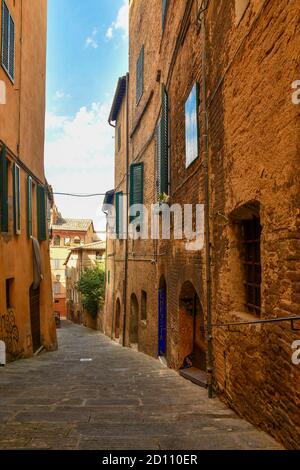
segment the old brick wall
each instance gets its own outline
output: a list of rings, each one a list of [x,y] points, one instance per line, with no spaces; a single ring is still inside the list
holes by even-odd
[[[299,74],[299,62],[297,58],[299,46],[299,2],[271,1],[251,1],[240,24],[235,25],[234,2],[210,2],[208,17],[210,43],[208,62],[210,134],[210,149],[213,231],[213,307],[214,321],[256,320],[256,316],[248,313],[244,305],[241,263],[237,249],[236,229],[230,217],[233,212],[250,201],[259,203],[262,229],[261,253],[262,261],[262,305],[261,318],[275,318],[299,313],[299,298],[297,294],[299,274],[299,164],[299,109],[291,102],[291,83]],[[299,401],[300,368],[291,363],[291,343],[300,336],[291,330],[289,322],[255,326],[234,327],[235,332],[214,330],[215,368],[217,384],[225,399],[242,415],[261,427],[292,449],[300,445]]]

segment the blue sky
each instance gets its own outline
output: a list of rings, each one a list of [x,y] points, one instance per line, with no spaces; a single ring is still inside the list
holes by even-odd
[[[126,73],[128,68],[128,0],[52,0],[48,0],[47,82],[46,144],[45,149],[46,175],[55,192],[101,193],[113,188],[113,178],[114,132],[107,122],[109,112],[118,78]],[[76,199],[57,196],[56,203],[65,217],[93,218],[97,229],[104,229],[105,220],[101,213],[102,198],[84,199]]]

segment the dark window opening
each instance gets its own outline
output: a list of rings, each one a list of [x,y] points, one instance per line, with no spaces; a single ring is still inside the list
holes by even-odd
[[[261,229],[260,220],[258,217],[254,217],[250,220],[244,220],[242,223],[242,231],[244,250],[244,255],[243,262],[245,269],[246,305],[249,312],[259,316],[261,312],[261,253],[260,249],[261,239]]]
[[[144,291],[142,291],[141,298],[141,320],[147,321],[147,293]]]

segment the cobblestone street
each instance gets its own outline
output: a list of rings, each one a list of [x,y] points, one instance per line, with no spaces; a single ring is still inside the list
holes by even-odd
[[[194,449],[275,449],[281,447],[269,437],[238,417],[217,399],[209,400],[206,391],[187,381],[152,358],[129,349],[122,348],[97,332],[64,322],[59,331],[59,352],[45,353],[32,359],[19,361],[10,364],[0,370],[0,449],[154,449],[173,450]],[[80,359],[93,359],[88,362]]]

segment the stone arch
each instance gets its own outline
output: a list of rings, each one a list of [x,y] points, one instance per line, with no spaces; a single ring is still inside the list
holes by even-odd
[[[194,286],[190,281],[187,281],[182,284],[179,297],[179,359],[181,364],[183,365],[187,356],[191,356],[193,366],[202,370],[206,370],[206,346],[203,309],[197,292]]]
[[[138,335],[139,313],[139,306],[138,301],[136,296],[133,292],[131,295],[130,302],[130,323],[129,336],[129,340],[130,344],[138,344]]]

